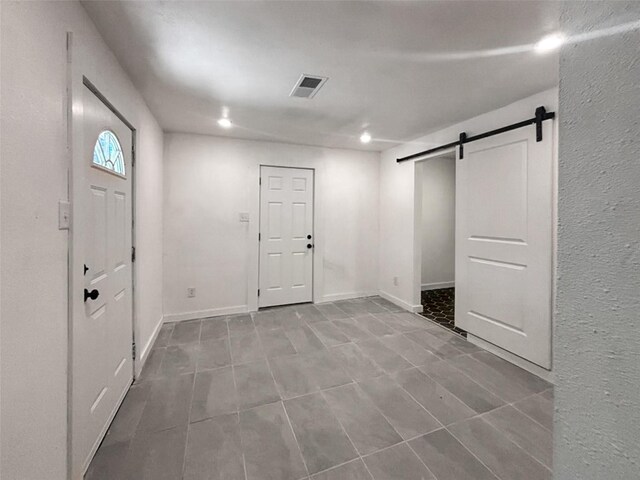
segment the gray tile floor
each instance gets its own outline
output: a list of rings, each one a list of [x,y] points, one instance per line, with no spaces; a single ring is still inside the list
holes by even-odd
[[[407,313],[378,297],[319,305],[303,305],[265,310],[256,314],[214,318],[164,325],[141,377],[134,383],[87,472],[86,479],[185,480],[237,479],[242,480],[393,480],[498,480],[551,479],[553,389],[550,384],[478,348],[423,317]]]

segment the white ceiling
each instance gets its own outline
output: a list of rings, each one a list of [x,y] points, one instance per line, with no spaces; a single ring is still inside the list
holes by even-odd
[[[558,3],[534,1],[477,1],[364,2],[242,1],[188,2],[84,1],[84,6],[165,130],[381,151],[399,142],[413,139],[436,129],[507,104],[557,84],[557,54],[539,55],[530,48],[539,38],[558,29]],[[330,77],[312,100],[288,97],[301,73]],[[226,108],[235,125],[230,130],[221,129],[216,122]],[[362,145],[358,138],[365,128],[375,139],[368,145]]]

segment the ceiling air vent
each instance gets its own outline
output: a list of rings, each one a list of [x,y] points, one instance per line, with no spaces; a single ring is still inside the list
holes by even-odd
[[[328,79],[327,77],[323,77],[303,74],[296,83],[290,94],[291,97],[309,98],[307,99],[313,98],[318,91]]]

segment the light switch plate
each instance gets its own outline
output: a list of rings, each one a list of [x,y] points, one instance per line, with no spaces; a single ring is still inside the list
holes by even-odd
[[[250,217],[248,212],[240,212],[239,215],[239,221],[243,223],[247,223],[250,221]]]
[[[59,220],[59,230],[69,230],[71,221],[70,214],[70,202],[66,201],[59,201],[58,222]]]

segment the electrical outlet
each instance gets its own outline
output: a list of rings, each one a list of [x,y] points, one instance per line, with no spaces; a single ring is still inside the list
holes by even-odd
[[[188,287],[187,290],[187,296],[188,298],[192,298],[196,296],[196,288],[194,287]]]
[[[393,282],[394,286],[398,286],[399,284],[399,277],[395,276],[393,278]]]

